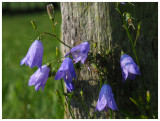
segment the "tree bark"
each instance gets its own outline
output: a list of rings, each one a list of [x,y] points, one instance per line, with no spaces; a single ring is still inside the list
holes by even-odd
[[[132,56],[136,63],[131,44],[123,27],[122,19],[118,12],[115,9],[114,3],[100,3],[96,2],[92,3],[68,3],[61,3],[62,23],[62,41],[71,46],[72,47],[80,43],[85,40],[91,42],[97,42],[99,47],[104,46],[108,49],[113,49],[117,44],[121,46],[125,52]],[[151,3],[135,3],[136,8],[127,9],[136,17],[142,19],[142,29],[140,35],[138,42],[136,47],[141,67],[141,72],[146,83],[153,85],[150,81],[151,77],[153,83],[156,84],[158,83],[158,67],[157,69],[158,61],[158,46],[157,48],[158,38],[157,28],[158,22],[156,21],[151,27],[150,22],[152,22],[158,18],[157,9],[158,11],[158,3],[149,4]],[[125,84],[121,83],[122,78],[120,66],[119,62],[120,56],[120,48],[116,47],[113,57],[108,65],[103,65],[109,67],[106,69],[111,70],[109,78],[113,84],[111,85],[115,100],[117,105],[120,110],[133,111],[135,116],[139,113],[136,107],[129,99],[129,97],[133,97],[134,93],[137,97],[137,90],[144,91],[140,78],[134,81],[128,80]],[[80,65],[84,68],[79,68],[77,72],[78,74],[80,71],[80,75],[77,81],[74,82],[76,91],[78,96],[80,97],[80,94],[77,92],[83,91],[84,102],[92,117],[94,116],[95,112],[96,103],[98,99],[100,89],[99,82],[99,78],[93,70],[89,71],[88,70],[87,66]],[[75,114],[76,118],[90,118],[86,111],[81,103],[74,99],[71,99],[71,106]],[[147,85],[148,88],[155,97],[152,101],[157,104],[158,102],[158,91],[157,93],[158,87],[157,85],[154,90],[152,86]],[[68,48],[63,45],[61,45],[62,56],[69,52],[69,48]],[[152,33],[154,33],[149,36],[150,40],[144,40],[148,37],[147,33],[149,30],[144,27],[148,25],[152,29]],[[123,118],[124,116],[121,112],[117,113],[113,111],[113,118]],[[106,118],[106,114],[104,112],[100,112],[95,115],[99,118]],[[154,73],[154,75],[150,77],[146,73]],[[130,31],[131,31],[134,38],[135,34],[130,27]],[[94,50],[92,43],[90,53]],[[95,56],[100,50],[95,50]],[[138,26],[137,21],[134,21],[134,24]],[[157,107],[153,105],[153,109],[157,109]],[[145,48],[150,49],[149,52]],[[149,10],[154,11],[156,12],[150,12]],[[147,18],[148,14],[151,17]],[[69,114],[67,117],[71,118]],[[147,46],[142,46],[145,44]],[[150,61],[145,61],[149,59]]]

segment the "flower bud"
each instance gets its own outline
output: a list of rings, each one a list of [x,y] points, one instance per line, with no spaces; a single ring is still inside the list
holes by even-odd
[[[83,101],[83,92],[84,91],[80,90],[80,94]]]
[[[130,13],[126,13],[126,14],[125,18],[126,16],[126,20],[127,22],[130,18],[131,20],[131,14]]]
[[[122,49],[121,54],[121,56],[125,54]]]
[[[31,19],[31,23],[34,29],[37,30],[37,27],[34,21],[32,20]]]
[[[97,42],[93,44],[94,48],[98,47],[97,46]]]
[[[60,48],[56,47],[56,55],[58,58],[59,54],[59,49]]]
[[[48,4],[50,5],[47,5],[47,11],[50,19],[53,19],[54,17],[54,8],[52,4]]]
[[[150,92],[148,90],[146,93],[147,98],[146,96],[147,102],[150,102]]]
[[[142,22],[141,20],[138,25],[138,30],[139,30]]]

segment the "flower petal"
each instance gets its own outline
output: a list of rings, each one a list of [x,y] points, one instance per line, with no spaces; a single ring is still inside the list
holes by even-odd
[[[29,86],[35,85],[35,90],[38,91],[41,86],[43,91],[45,85],[48,78],[49,72],[50,72],[50,68],[48,67],[46,66],[48,65],[44,65],[40,68],[30,77],[28,85]]]
[[[129,73],[128,77],[129,79],[134,80],[136,76],[135,74]]]
[[[105,95],[102,95],[102,98],[98,100],[100,101],[97,102],[97,106],[96,106],[99,111],[103,110],[106,106],[107,102],[106,97],[105,99]]]
[[[81,62],[84,64],[87,57],[88,56],[83,54],[81,57]]]
[[[65,83],[68,91],[71,92],[74,90],[74,86],[73,83]]]
[[[58,71],[55,76],[55,80],[59,80],[64,76],[64,72],[62,71]]]
[[[66,57],[71,53],[69,52],[64,56]]]
[[[112,95],[111,98],[108,102],[107,104],[109,108],[111,108],[113,110],[118,110],[118,108],[117,107],[114,99]]]
[[[29,80],[28,86],[36,85],[35,84],[36,82],[36,78],[35,80],[34,75],[32,75]]]
[[[69,71],[69,70],[65,72],[63,78],[66,84],[67,83],[71,83],[72,82],[72,78],[73,78],[70,72]]]
[[[22,65],[27,61],[27,57],[26,56],[21,60],[20,65]]]
[[[40,89],[41,85],[41,83],[39,83],[35,85],[35,90],[38,91]]]
[[[122,82],[125,82],[126,78],[127,80],[128,75],[128,71],[124,68],[122,71]]]

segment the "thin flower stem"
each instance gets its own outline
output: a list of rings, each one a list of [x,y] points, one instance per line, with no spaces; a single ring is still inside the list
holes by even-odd
[[[110,111],[110,119],[114,118],[112,116],[112,110],[110,108],[109,113]]]
[[[70,96],[69,99],[68,103],[69,107],[69,111],[72,118],[72,119],[76,119],[75,118],[73,111],[71,111],[70,103],[72,98],[72,96]]]
[[[64,89],[62,81],[62,78],[61,80],[61,84],[63,93],[64,93]]]
[[[53,19],[51,19],[53,30],[53,34],[55,31],[55,27]]]
[[[122,17],[124,25],[124,27],[131,42],[134,54],[135,54],[136,60],[139,67],[140,69],[140,66],[138,58],[136,53],[135,44],[134,44],[132,39],[131,36],[131,35],[127,26],[124,16],[122,14],[118,5],[116,5],[116,9]],[[145,92],[147,88],[146,87],[145,82],[144,84],[144,80],[142,77],[142,82],[145,90]]]
[[[47,32],[43,32],[42,34],[47,34],[52,36],[58,40],[59,42],[71,49],[71,47],[69,46],[59,39],[59,38],[56,34],[52,34]]]
[[[64,96],[66,101],[69,106],[69,112],[73,120],[74,118],[75,120],[75,117],[72,113],[70,106],[70,101],[71,101],[69,97],[69,102],[66,97],[67,96]],[[62,80],[61,78],[61,84],[63,93],[64,95],[64,89],[62,81]]]
[[[135,55],[138,66],[140,67],[138,58],[136,52],[135,47],[133,43],[133,40],[132,39],[129,31],[124,17],[121,12],[119,7],[117,6],[116,8],[118,12],[119,12],[122,17],[124,25],[124,27],[130,40],[132,45],[133,51]]]
[[[87,112],[91,120],[91,118],[92,118],[86,106],[83,101],[84,100],[80,100],[78,97],[74,96],[74,98],[82,104]]]
[[[136,43],[139,36],[140,31],[140,27],[142,22],[141,20],[138,25],[138,28],[136,37],[134,45],[135,48],[136,44]]]
[[[67,112],[65,108],[65,104],[62,103],[62,105],[60,104],[63,109],[64,107],[64,113],[68,114],[67,113]]]
[[[94,119],[96,119],[97,110],[94,114]]]

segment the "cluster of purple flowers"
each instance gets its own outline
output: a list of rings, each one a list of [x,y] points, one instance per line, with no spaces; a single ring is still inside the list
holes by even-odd
[[[30,77],[28,85],[30,86],[35,85],[35,89],[37,92],[40,88],[41,87],[43,91],[45,85],[48,78],[49,72],[50,72],[50,68],[46,65],[44,65],[42,66],[43,50],[43,45],[41,41],[39,40],[35,40],[30,47],[27,54],[26,55],[23,59],[22,59],[20,64],[23,65],[25,62],[25,65],[29,65],[30,68],[32,68],[36,66],[38,67],[38,70]]]
[[[47,65],[42,66],[43,50],[43,45],[41,41],[39,40],[35,40],[30,47],[25,57],[22,59],[20,64],[23,65],[25,62],[25,65],[29,65],[30,68],[32,68],[36,66],[38,67],[38,70],[30,77],[29,82],[29,86],[35,85],[35,89],[37,92],[40,88],[41,86],[42,90],[43,90],[49,75],[50,69]],[[79,45],[72,48],[69,53],[67,53],[65,57],[66,57],[63,61],[60,68],[59,69],[55,76],[55,80],[59,80],[62,78],[64,79],[66,86],[69,92],[73,91],[74,89],[74,85],[72,81],[73,78],[77,79],[76,78],[76,74],[75,72],[73,63],[71,58],[67,57],[67,55],[72,54],[73,60],[76,64],[79,60],[80,61],[84,64],[85,61],[87,57],[87,55],[90,49],[90,45],[88,42],[84,42]]]
[[[28,85],[30,86],[35,85],[35,90],[38,91],[41,87],[43,91],[49,75],[50,69],[51,68],[46,65],[43,65],[42,67],[43,49],[43,45],[41,41],[39,40],[35,40],[30,47],[27,54],[26,55],[21,61],[21,65],[25,64],[32,68],[36,66],[38,67],[38,70],[30,77]],[[74,47],[70,50],[71,51],[64,56],[66,57],[63,61],[60,67],[55,76],[55,80],[59,80],[63,78],[66,85],[68,91],[71,92],[74,90],[74,85],[72,81],[74,77],[76,80],[76,74],[74,68],[73,62],[74,61],[74,65],[75,64],[80,61],[84,64],[86,59],[87,59],[87,56],[90,49],[90,44],[87,42],[82,42],[82,43]],[[116,105],[110,85],[106,84],[104,84],[101,89],[100,93],[99,94],[99,98],[97,103],[96,110],[100,111],[105,110],[103,111],[108,111],[109,108],[113,110],[118,110],[117,106]],[[120,63],[122,72],[122,82],[126,82],[124,81],[128,78],[132,80],[134,80],[136,75],[141,75],[139,67],[136,64],[130,56],[126,54],[123,54],[120,59]],[[73,61],[72,60],[70,57],[67,57],[68,55],[72,55],[73,59]]]
[[[70,54],[72,55],[74,63],[75,64],[80,61],[84,64],[86,59],[87,59],[87,56],[90,49],[90,44],[87,42],[82,42],[82,43],[74,47],[70,50],[70,52],[65,55],[66,58],[63,61],[60,68],[59,69],[55,76],[55,80],[58,80],[62,78],[64,79],[66,86],[68,91],[70,92],[74,90],[74,85],[72,81],[73,77],[76,79],[76,74],[75,72],[73,63],[71,58],[66,56],[68,56]]]
[[[108,111],[109,108],[113,110],[118,110],[118,109],[115,102],[112,91],[111,87],[107,84],[104,84],[101,89],[100,93],[99,94],[99,98],[97,103],[96,110],[101,111],[101,110]],[[136,75],[141,75],[140,70],[139,68],[130,56],[126,54],[123,54],[120,59],[120,63],[122,72],[122,82],[124,83],[127,78],[132,79],[130,80],[134,80]]]

